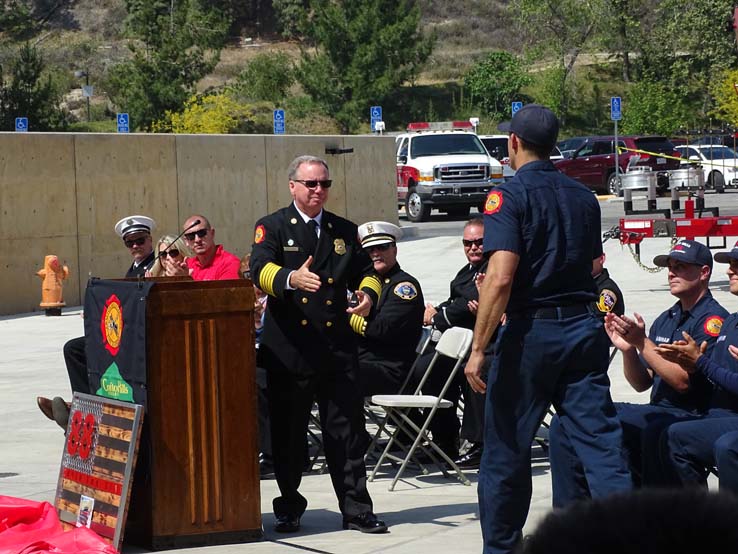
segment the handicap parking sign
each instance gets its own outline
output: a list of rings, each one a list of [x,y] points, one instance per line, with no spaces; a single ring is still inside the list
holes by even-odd
[[[511,113],[513,117],[523,106],[523,103],[520,101],[513,101],[511,104]]]
[[[376,123],[381,122],[383,117],[382,112],[382,106],[372,106],[370,109],[370,127],[371,131],[377,131],[376,127]]]
[[[273,134],[285,134],[285,111],[282,109],[275,109],[273,112]]]
[[[622,119],[622,108],[621,97],[611,97],[611,120],[618,121]]]
[[[26,117],[19,117],[15,118],[15,131],[18,132],[27,132],[28,130],[28,118]]]
[[[117,133],[129,133],[129,113],[119,113],[116,115],[117,125]]]

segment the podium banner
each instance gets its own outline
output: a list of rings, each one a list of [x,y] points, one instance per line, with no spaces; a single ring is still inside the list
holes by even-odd
[[[117,281],[92,278],[88,282],[85,295],[84,309],[87,367],[91,393],[116,400],[146,405],[146,300],[154,282]]]

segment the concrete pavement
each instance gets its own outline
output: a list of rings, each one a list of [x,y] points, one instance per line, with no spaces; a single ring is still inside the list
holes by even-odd
[[[387,490],[390,480],[386,477],[369,484],[376,510],[392,528],[388,535],[370,536],[340,529],[341,520],[328,475],[305,475],[301,490],[310,502],[300,532],[293,535],[277,535],[271,531],[273,520],[271,502],[277,487],[273,480],[263,480],[261,486],[265,542],[181,550],[185,552],[222,553],[248,552],[261,553],[300,551],[337,554],[360,554],[376,552],[404,553],[479,552],[481,547],[476,494],[476,472],[468,472],[473,486],[464,486],[453,477],[447,480],[437,474],[424,477],[410,472],[393,493]],[[38,411],[34,400],[37,395],[70,397],[69,387],[62,355],[62,346],[66,340],[83,334],[79,308],[70,308],[60,317],[45,317],[39,313],[0,318],[0,418],[3,422],[0,437],[0,493],[53,502],[63,443],[62,431]],[[463,222],[458,222],[458,232],[424,239],[422,227],[399,245],[399,261],[404,269],[419,279],[427,302],[440,302],[448,296],[448,283],[465,261],[460,240]],[[649,323],[675,301],[668,292],[665,273],[648,273],[637,266],[628,250],[615,241],[605,243],[610,272],[625,294],[627,312],[639,311]],[[537,446],[533,451],[533,498],[526,531],[534,530],[536,523],[550,511],[550,481],[548,461]],[[633,392],[623,378],[621,358],[617,355],[610,369],[613,398],[618,401],[647,402],[647,395]],[[734,311],[738,302],[729,294],[724,264],[716,264],[712,292],[729,311]],[[649,264],[654,255],[666,252],[670,244],[669,239],[651,239],[643,245],[643,258]],[[127,545],[123,552],[144,552]]]

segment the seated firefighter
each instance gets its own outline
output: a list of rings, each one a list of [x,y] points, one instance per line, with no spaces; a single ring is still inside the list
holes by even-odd
[[[370,255],[374,268],[382,282],[382,289],[376,307],[367,318],[355,314],[350,317],[351,328],[360,336],[358,345],[359,361],[358,385],[364,397],[376,394],[397,394],[406,380],[416,354],[415,348],[421,337],[424,307],[422,293],[418,280],[402,270],[397,260],[397,249],[396,242],[402,235],[401,229],[393,224],[375,220],[359,226],[358,233],[362,248]]]
[[[471,469],[479,467],[483,445],[484,395],[476,393],[469,387],[463,374],[459,372],[444,397],[454,403],[454,409],[440,410],[435,414],[430,426],[434,441],[450,458],[455,459],[461,468]],[[424,323],[441,332],[455,326],[473,330],[476,320],[476,310],[478,298],[478,283],[486,270],[487,262],[483,253],[484,222],[477,217],[469,220],[464,226],[462,244],[467,261],[450,283],[450,297],[437,306],[427,305],[424,316]],[[426,383],[422,392],[435,395],[440,393],[454,362],[447,358],[439,358]],[[464,418],[460,436],[472,445],[464,457],[458,458],[460,426],[456,410],[462,391],[464,395]],[[421,380],[434,355],[433,349],[429,348],[416,366],[414,378],[417,383]],[[494,336],[488,348],[489,355],[495,342]]]

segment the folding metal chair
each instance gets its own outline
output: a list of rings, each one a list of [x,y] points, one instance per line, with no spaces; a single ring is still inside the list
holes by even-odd
[[[456,464],[442,449],[435,444],[428,434],[428,426],[437,410],[452,408],[454,404],[443,397],[467,355],[471,346],[473,334],[471,330],[457,327],[452,327],[444,332],[437,344],[435,354],[414,394],[376,395],[372,396],[372,403],[385,409],[388,420],[395,424],[395,428],[369,479],[372,482],[384,460],[389,457],[389,452],[399,432],[416,437],[406,454],[389,488],[392,492],[418,447],[422,448],[421,441],[427,441],[427,452],[432,462],[448,477],[446,467],[435,456],[439,456],[451,468],[455,471],[459,480],[466,485],[470,485],[469,481]],[[435,396],[421,394],[422,388],[440,356],[444,356],[457,360],[454,365],[439,395]],[[423,425],[419,427],[409,415],[410,409],[425,409]]]

